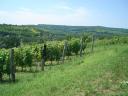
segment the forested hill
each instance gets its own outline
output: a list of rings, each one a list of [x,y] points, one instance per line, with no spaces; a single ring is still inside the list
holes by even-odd
[[[74,26],[56,25],[48,25],[44,24],[32,25],[16,25],[0,24],[0,48],[2,47],[6,47],[8,48],[12,46],[18,46],[20,44],[21,40],[26,43],[33,42],[37,42],[39,43],[48,40],[61,40],[65,39],[69,37],[80,37],[84,35],[91,34],[93,34],[92,33],[100,37],[101,35],[101,37],[110,36],[108,37],[115,35],[121,35],[128,36],[128,29],[118,28],[112,28],[100,26]]]
[[[41,30],[37,28],[35,28],[29,25],[14,25],[0,24],[0,48],[8,48],[16,46],[19,46],[21,42],[21,41],[26,43],[31,42],[41,42],[45,39],[46,39],[53,34],[49,32],[44,30]]]
[[[17,35],[30,37],[34,36],[37,36],[42,35],[40,33],[48,34],[49,32],[44,31],[39,29],[40,28],[35,28],[29,25],[14,25],[0,24],[0,34],[1,36],[10,35]]]
[[[0,24],[0,36],[11,35],[17,35],[30,37],[35,36],[46,35],[48,36],[52,34],[53,35],[61,36],[62,35],[71,35],[75,34],[88,33],[95,33],[100,34],[98,33],[104,34],[108,34],[106,33],[111,34],[109,33],[114,34],[128,34],[128,29],[118,28],[112,28],[100,26],[73,26],[57,25],[48,25],[44,24],[32,25],[14,25]]]
[[[34,26],[34,27],[41,29],[49,30],[50,32],[57,33],[62,33],[60,34],[66,33],[70,34],[77,33],[89,33],[87,32],[95,33],[99,33],[97,32],[102,33],[107,33],[122,34],[128,34],[128,29],[120,28],[114,28],[99,26],[72,26],[58,25],[49,25],[43,24],[39,24]]]
[[[0,35],[3,34],[3,35],[6,34],[19,34],[25,36],[37,36],[41,35],[41,33],[44,35],[54,34],[58,35],[59,34],[74,34],[79,33],[77,34],[84,33],[106,33],[121,34],[128,34],[128,29],[120,28],[114,28],[99,26],[73,26],[57,25],[48,25],[44,24],[32,25],[14,25],[0,24]]]

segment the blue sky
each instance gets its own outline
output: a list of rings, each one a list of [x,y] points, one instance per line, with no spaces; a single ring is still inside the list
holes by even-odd
[[[102,26],[113,27],[128,28],[128,0],[1,0],[0,3],[0,23],[15,24],[56,24],[65,25],[92,26]]]

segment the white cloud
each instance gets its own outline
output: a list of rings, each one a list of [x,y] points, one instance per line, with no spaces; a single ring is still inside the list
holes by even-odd
[[[62,9],[67,10],[73,10],[71,7],[67,6],[61,6],[58,8]]]
[[[31,9],[23,7],[19,8],[21,11],[31,11]]]
[[[88,13],[86,9],[85,11],[85,9],[81,7],[76,9],[73,9],[69,7],[65,6],[62,7],[67,10],[72,10],[67,13],[63,15],[61,14],[51,12],[47,13],[38,13],[34,12],[31,10],[24,8],[20,8],[22,9],[13,12],[5,11],[0,11],[0,22],[2,23],[17,24],[57,24],[72,25],[81,25],[86,22],[86,21],[88,17]]]

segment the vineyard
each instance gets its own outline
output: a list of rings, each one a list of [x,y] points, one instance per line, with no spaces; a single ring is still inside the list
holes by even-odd
[[[20,72],[31,71],[29,72],[35,71],[33,72],[37,71],[44,70],[44,66],[51,65],[56,62],[56,64],[63,64],[65,59],[69,59],[68,58],[79,54],[81,57],[85,50],[91,49],[89,50],[93,51],[93,47],[106,45],[121,44],[128,44],[128,38],[121,37],[119,38],[115,37],[111,39],[107,40],[108,39],[101,40],[95,39],[95,43],[93,38],[92,40],[91,37],[86,37],[88,38],[81,38],[83,39],[75,38],[70,39],[72,40],[66,41],[67,40],[61,41],[49,41],[44,44],[40,44],[30,45],[24,45],[17,48],[13,48],[13,52],[12,54],[11,51],[12,49],[0,49],[0,80],[2,83],[4,75],[5,74],[7,74],[9,78],[9,80],[11,80],[15,79],[15,75],[14,77],[15,72],[22,71]],[[46,49],[44,51],[44,45]],[[12,62],[12,66],[11,64]]]
[[[54,61],[58,62],[63,60],[62,59],[63,57],[65,60],[65,56],[69,56],[68,57],[74,54],[78,55],[77,54],[79,53],[81,46],[80,40],[78,39],[73,39],[69,41],[53,41],[46,43],[46,53],[44,54],[43,51],[44,44],[27,46],[21,46],[18,48],[13,48],[14,52],[13,55],[14,55],[13,57],[14,61],[13,59],[14,66],[14,68],[15,66],[14,71],[25,71],[27,67],[28,69],[29,67],[29,71],[32,71],[32,66],[36,66],[36,68],[40,66],[41,67],[42,67],[46,66],[41,64],[41,63],[45,56],[43,56],[46,55],[45,61],[51,61],[51,65],[53,60]],[[11,59],[10,54],[10,50],[5,49],[1,49],[0,52],[0,81],[2,81],[2,78],[4,74],[8,74],[10,79],[10,63]],[[82,49],[83,51],[86,47],[86,42],[84,41],[85,42],[81,41],[83,42],[82,45]],[[41,68],[43,69],[45,68]]]
[[[119,94],[123,96],[127,96],[127,89],[128,89],[126,81],[127,81],[127,76],[128,68],[127,64],[128,42],[128,37],[115,37],[107,39],[108,38],[102,39],[96,38],[96,36],[91,36],[79,38],[71,38],[70,40],[54,41],[48,41],[41,44],[33,44],[29,45],[22,44],[21,46],[8,49],[0,49],[0,95],[3,96],[17,96],[52,96],[63,96],[65,93],[65,96],[72,96],[85,94],[81,96],[91,96],[96,94],[100,96],[110,95],[115,95]],[[103,90],[108,90],[108,91],[112,90],[110,93]],[[120,90],[120,93],[117,91]]]
[[[128,96],[128,11],[128,0],[1,0],[0,3],[0,96]]]

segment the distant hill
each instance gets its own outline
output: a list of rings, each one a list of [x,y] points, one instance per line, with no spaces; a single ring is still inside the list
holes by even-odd
[[[42,30],[47,30],[53,33],[60,34],[72,34],[76,33],[74,34],[79,33],[77,34],[82,33],[90,33],[88,32],[93,33],[98,33],[96,32],[102,33],[100,32],[104,33],[108,33],[119,34],[128,34],[128,29],[120,28],[112,28],[100,26],[72,26],[58,25],[52,25],[41,24],[33,26],[35,27]]]
[[[0,48],[9,48],[15,46],[19,46],[21,41],[25,43],[29,43],[34,42],[39,43],[43,42],[47,40],[62,40],[69,37],[80,37],[84,35],[96,34],[95,35],[95,36],[100,37],[112,37],[113,35],[117,35],[122,36],[120,35],[127,36],[128,36],[128,29],[118,28],[112,28],[100,26],[74,26],[56,25],[48,25],[44,24],[32,25],[16,25],[0,24]]]
[[[112,28],[100,26],[73,26],[57,25],[48,25],[44,24],[32,25],[14,25],[0,24],[0,38],[2,38],[10,36],[16,36],[21,38],[25,40],[23,41],[34,41],[42,39],[44,40],[45,39],[49,39],[47,40],[51,39],[55,40],[56,39],[61,39],[65,38],[65,37],[70,35],[71,36],[80,36],[84,34],[92,34],[92,33],[96,35],[104,36],[119,35],[128,35],[128,29],[118,28]]]

